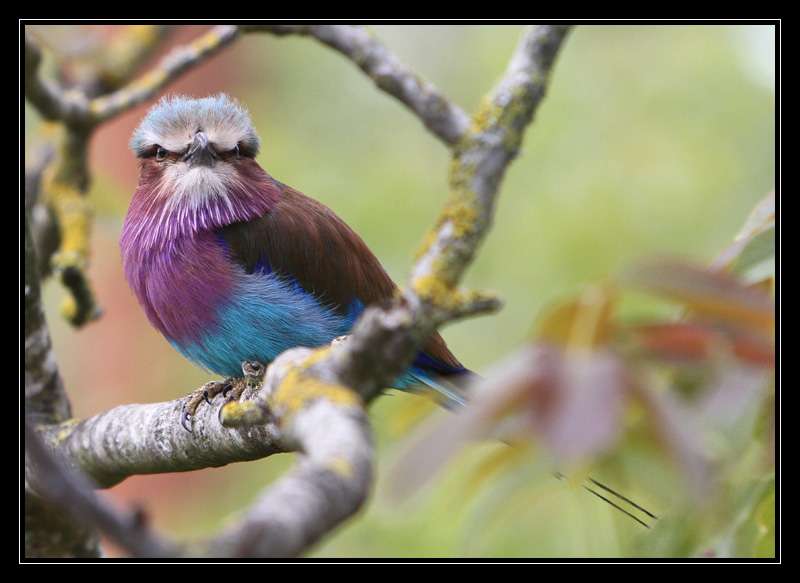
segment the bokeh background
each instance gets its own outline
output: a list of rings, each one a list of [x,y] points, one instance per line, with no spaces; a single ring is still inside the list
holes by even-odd
[[[580,26],[571,33],[555,68],[547,95],[503,184],[493,230],[467,276],[467,285],[497,291],[507,303],[500,313],[451,326],[443,333],[456,354],[472,368],[480,372],[524,342],[541,307],[650,253],[671,253],[707,262],[729,242],[754,204],[775,185],[774,27],[768,26]],[[447,196],[448,152],[405,108],[375,88],[348,60],[308,39],[250,35],[171,85],[168,91],[200,95],[224,90],[247,104],[264,144],[258,160],[272,175],[329,205],[360,233],[398,283],[406,279],[414,251]],[[479,446],[460,457],[429,490],[410,503],[399,504],[384,495],[388,471],[405,437],[404,421],[414,396],[393,393],[375,402],[370,412],[379,448],[379,475],[371,504],[314,550],[311,556],[630,556],[649,533],[579,489],[542,475],[525,483],[525,473],[499,478],[476,494],[469,477],[486,446]],[[126,208],[136,183],[137,165],[126,143],[148,106],[141,106],[98,130],[91,146],[92,199],[97,209],[91,276],[104,316],[77,333],[60,319],[57,308],[61,290],[51,281],[45,288],[46,307],[57,356],[77,417],[85,417],[123,403],[175,399],[210,379],[207,374],[181,358],[149,325],[124,281],[117,242]],[[191,473],[133,477],[108,491],[120,503],[135,501],[144,505],[157,528],[177,536],[198,536],[216,531],[293,463],[287,455]],[[501,74],[521,32],[521,26],[375,26],[374,31],[402,60],[471,112]],[[631,461],[620,488],[661,509],[665,503],[647,488],[657,478]],[[204,27],[180,27],[159,54],[200,34]],[[59,27],[38,27],[38,35],[57,39],[76,32]],[[511,505],[504,496],[515,479],[525,494]],[[26,141],[37,128],[36,113],[26,108]],[[113,27],[88,27],[82,34],[113,34]]]

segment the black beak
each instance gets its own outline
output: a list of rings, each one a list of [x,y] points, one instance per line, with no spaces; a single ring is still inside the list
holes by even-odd
[[[218,156],[212,145],[209,142],[205,132],[199,131],[195,133],[192,143],[183,158],[183,160],[188,162],[192,166],[203,166],[212,167]]]

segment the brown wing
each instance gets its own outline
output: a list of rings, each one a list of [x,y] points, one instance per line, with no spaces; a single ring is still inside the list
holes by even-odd
[[[378,260],[359,236],[331,210],[324,205],[285,185],[282,185],[281,197],[268,214],[250,221],[231,225],[221,230],[234,258],[250,274],[259,264],[268,266],[275,272],[296,280],[304,289],[335,310],[346,313],[356,298],[366,306],[391,299],[397,288]],[[424,346],[424,353],[453,368],[461,368],[460,363],[449,350],[439,334],[435,333]]]

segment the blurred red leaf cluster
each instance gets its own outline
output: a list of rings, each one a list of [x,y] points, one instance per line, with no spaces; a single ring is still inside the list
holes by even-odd
[[[770,392],[775,360],[774,247],[774,197],[770,195],[760,203],[733,245],[710,268],[675,259],[650,259],[630,267],[612,282],[587,287],[582,293],[545,311],[538,320],[531,342],[489,374],[489,379],[476,386],[469,404],[461,413],[433,423],[416,440],[396,471],[395,491],[412,493],[468,441],[493,437],[513,444],[532,440],[544,446],[558,469],[581,469],[598,456],[609,454],[629,427],[627,412],[639,411],[639,425],[649,432],[663,452],[676,462],[689,487],[690,499],[701,500],[714,489],[714,470],[718,463],[708,444],[762,404]],[[680,310],[676,318],[629,321],[618,313],[625,292],[642,291]],[[773,268],[767,275],[760,264],[771,259]]]

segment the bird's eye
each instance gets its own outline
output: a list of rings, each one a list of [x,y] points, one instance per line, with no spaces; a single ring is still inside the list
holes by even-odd
[[[156,151],[156,160],[158,161],[162,161],[166,158],[167,152],[165,149],[159,146]]]
[[[240,157],[240,149],[238,144],[236,144],[232,150],[232,152],[237,158]]]

